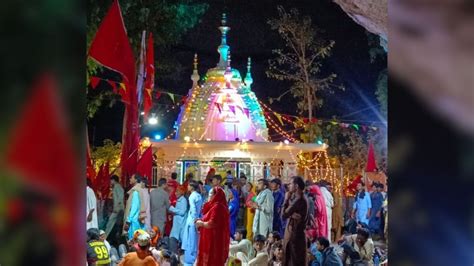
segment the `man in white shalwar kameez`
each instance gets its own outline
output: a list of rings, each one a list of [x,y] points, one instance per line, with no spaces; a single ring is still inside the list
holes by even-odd
[[[149,181],[145,178],[141,183],[141,199],[143,199],[144,203],[143,202],[144,210],[145,211],[141,211],[140,217],[144,217],[144,222],[146,230],[150,230],[152,229],[151,224],[151,220],[150,201],[150,195],[147,187],[147,181]]]
[[[94,192],[91,187],[91,183],[89,179],[87,179],[87,184],[86,191],[87,189],[86,206],[86,218],[87,226],[86,230],[92,228],[98,228],[97,206],[97,201],[96,196]]]
[[[334,206],[334,200],[332,195],[328,188],[329,183],[325,182],[327,181],[322,181],[320,184],[321,191],[323,195],[326,207],[327,219],[328,235],[327,239],[331,242],[332,242],[331,238],[332,220],[332,209]]]
[[[267,236],[272,231],[273,223],[273,216],[274,200],[272,192],[269,188],[269,184],[268,180],[264,179],[259,179],[257,185],[257,189],[260,191],[256,198],[255,202],[252,203],[252,208],[256,209],[256,212],[254,218],[252,231],[253,231],[254,236],[259,235]]]

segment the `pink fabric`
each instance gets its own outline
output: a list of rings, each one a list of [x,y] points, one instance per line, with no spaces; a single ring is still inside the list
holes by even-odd
[[[324,197],[320,189],[317,185],[313,185],[309,188],[309,192],[315,197],[314,205],[315,203],[315,208],[314,221],[317,226],[317,228],[315,228],[317,232],[317,236],[320,237],[328,237],[328,229],[327,222],[328,224],[327,217],[326,206],[325,202]]]

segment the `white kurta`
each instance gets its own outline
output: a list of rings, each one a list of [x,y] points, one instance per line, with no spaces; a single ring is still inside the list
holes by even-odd
[[[86,229],[94,228],[98,228],[97,206],[97,200],[94,192],[91,188],[87,186],[86,188],[87,192],[86,203],[86,217],[87,227]],[[91,209],[95,209],[92,214],[92,220],[89,222],[87,222],[87,217]]]
[[[267,237],[268,233],[272,232],[273,220],[273,214],[274,200],[272,192],[267,188],[259,193],[256,198],[256,202],[261,208],[257,209],[254,217],[253,226],[252,230],[254,235],[255,236],[259,234]]]
[[[151,230],[152,229],[151,225],[151,221],[150,202],[150,195],[147,188],[142,188],[140,194],[141,192],[141,198],[142,198],[144,202],[145,216],[146,214],[145,222],[145,226],[147,230]]]
[[[332,209],[334,206],[334,200],[332,195],[325,187],[321,187],[321,191],[323,195],[325,201],[326,207],[327,219],[328,235],[328,239],[331,243],[332,242],[331,239],[332,219]]]

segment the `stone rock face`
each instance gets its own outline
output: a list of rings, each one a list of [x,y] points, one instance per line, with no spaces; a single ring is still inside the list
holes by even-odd
[[[387,0],[334,0],[354,21],[364,27],[368,31],[375,34],[380,36],[381,40],[381,45],[387,50],[386,44],[387,44],[388,19],[387,4]]]
[[[415,0],[390,0],[388,8],[390,15],[390,24],[387,19],[387,0],[333,0],[353,19],[369,31],[381,36],[381,43],[386,35],[390,32],[388,63],[390,73],[408,84],[415,92],[429,107],[451,123],[469,134],[474,136],[474,21],[472,1],[460,0],[439,0],[435,1]]]

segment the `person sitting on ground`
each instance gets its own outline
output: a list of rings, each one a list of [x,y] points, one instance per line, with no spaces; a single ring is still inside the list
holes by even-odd
[[[353,247],[346,243],[345,243],[341,245],[342,250],[343,248],[342,261],[346,261],[346,266],[366,266],[369,264],[362,260],[359,254]]]
[[[281,240],[281,236],[279,232],[278,231],[274,231],[270,233],[269,232],[268,237],[265,245],[265,249],[266,249],[269,256],[270,257],[272,257],[272,245],[276,242]]]
[[[265,249],[265,245],[266,239],[263,235],[256,235],[254,239],[254,247],[256,251],[256,256],[247,263],[249,264],[245,264],[243,265],[254,266],[264,266],[268,265],[269,256]]]
[[[370,237],[369,229],[363,228],[359,228],[356,234],[351,235],[344,237],[345,242],[352,247],[355,251],[359,253],[361,259],[369,266],[373,266],[374,245],[373,241]]]
[[[321,266],[343,266],[342,262],[340,258],[335,251],[334,249],[335,248],[330,246],[330,243],[328,239],[323,237],[319,237],[317,240],[317,248],[321,253],[322,251],[322,257]]]
[[[283,264],[283,248],[282,241],[280,240],[275,242],[274,242],[272,246],[271,247],[271,258],[268,263],[268,266],[282,266]]]
[[[322,258],[322,254],[318,249],[317,239],[318,241],[317,233],[318,235],[317,230],[313,229],[306,230],[306,234],[308,242],[308,261],[310,266],[321,266]]]
[[[150,235],[146,232],[141,229],[137,237],[136,242],[133,246],[135,251],[127,253],[127,254],[119,264],[119,266],[133,266],[137,265],[150,266],[159,266],[159,264],[155,258],[158,255],[153,255],[152,251],[156,251],[155,249],[151,249],[151,239]]]
[[[246,239],[247,234],[247,230],[241,227],[236,229],[236,231],[234,235],[234,240],[238,243],[232,244],[230,245],[229,252],[230,256],[235,257],[236,257],[238,252],[242,252],[248,258],[253,258],[254,256],[254,249],[250,240]]]
[[[109,253],[106,246],[103,241],[100,240],[100,233],[99,229],[95,228],[91,228],[87,230],[87,261],[88,265],[92,266],[99,265],[103,265],[110,266],[110,262],[111,262],[110,258]]]

